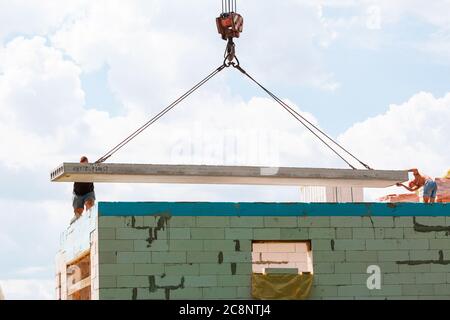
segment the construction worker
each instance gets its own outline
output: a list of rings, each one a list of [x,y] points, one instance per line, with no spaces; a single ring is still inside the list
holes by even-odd
[[[75,182],[73,188],[73,206],[75,215],[71,222],[72,223],[82,216],[84,209],[89,210],[93,207],[95,203],[95,199],[94,184],[92,183],[85,183]],[[89,162],[87,157],[82,156],[79,163],[88,164]]]
[[[400,187],[401,186],[408,190],[412,192],[416,191],[422,187],[423,187],[423,199],[424,203],[434,203],[436,198],[437,190],[437,185],[435,181],[430,177],[425,175],[421,175],[417,169],[411,169],[407,171],[414,173],[414,180],[410,181],[407,186],[401,183],[395,184]]]

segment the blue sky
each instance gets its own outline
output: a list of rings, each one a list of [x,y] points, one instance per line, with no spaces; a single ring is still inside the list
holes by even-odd
[[[7,299],[52,299],[54,295],[54,257],[59,245],[59,236],[72,217],[70,184],[50,184],[49,171],[62,162],[77,161],[82,154],[95,159],[221,63],[225,44],[216,32],[214,19],[220,9],[220,1],[199,0],[194,3],[178,0],[86,1],[0,1],[0,134],[4,151],[0,153],[0,204],[2,208],[0,230],[0,284]],[[238,5],[245,19],[244,34],[236,41],[238,57],[246,70],[372,166],[379,169],[402,169],[415,166],[432,176],[440,176],[450,168],[449,136],[450,125],[450,22],[447,17],[450,3],[444,0],[429,2],[415,0],[313,1],[303,0],[271,1],[247,0]],[[200,163],[204,164],[345,167],[343,163],[315,141],[310,135],[253,85],[234,70],[226,70],[151,129],[112,158],[112,162],[159,163]],[[109,201],[133,200],[150,201],[298,201],[298,188],[278,188],[230,186],[96,185],[98,199]],[[366,200],[370,201],[381,195],[402,190],[391,188],[385,190],[366,190]]]

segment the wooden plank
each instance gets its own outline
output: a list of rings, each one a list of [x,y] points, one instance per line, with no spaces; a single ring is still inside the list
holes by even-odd
[[[161,183],[184,184],[226,184],[304,186],[344,186],[381,188],[391,186],[398,182],[408,180],[408,172],[392,170],[362,170],[340,169],[310,168],[297,168],[245,167],[192,165],[164,165],[142,164],[91,164],[65,163],[51,172],[51,182],[85,182],[108,183]]]
[[[87,278],[83,279],[69,287],[68,290],[68,296],[70,296],[81,290],[90,286],[91,284],[91,278],[89,275]]]

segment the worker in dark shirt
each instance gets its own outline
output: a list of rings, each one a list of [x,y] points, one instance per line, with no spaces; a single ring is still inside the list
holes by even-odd
[[[83,215],[84,209],[89,210],[93,207],[95,203],[95,199],[94,184],[92,183],[87,183],[75,182],[73,189],[73,206],[75,215],[71,222],[73,222]],[[83,156],[80,160],[80,163],[87,164],[89,163],[87,157]]]

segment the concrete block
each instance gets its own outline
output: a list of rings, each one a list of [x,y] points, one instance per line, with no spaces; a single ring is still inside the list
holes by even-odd
[[[117,287],[117,277],[115,276],[100,276],[99,279],[99,286],[101,289],[106,288],[113,288]]]
[[[110,276],[129,275],[133,275],[134,273],[134,265],[132,264],[103,264],[99,265],[99,275],[102,276]]]
[[[182,275],[172,276],[163,275],[155,277],[155,280],[156,286],[161,287],[176,287],[181,285],[183,276]]]
[[[177,217],[172,217],[169,221],[169,228],[186,228],[195,227],[196,225],[196,217],[185,217],[175,216]]]
[[[206,251],[218,251],[216,252],[223,251],[235,251],[236,247],[236,243],[232,240],[203,240],[203,247],[205,252]],[[202,241],[202,240],[198,240],[198,241]]]
[[[418,232],[416,231],[412,228],[404,228],[404,238],[407,239],[435,239],[437,234],[436,232]]]
[[[350,262],[377,262],[378,260],[378,253],[375,251],[346,251],[345,261]]]
[[[308,240],[310,239],[309,230],[306,228],[282,228],[280,232],[280,240]]]
[[[150,263],[151,261],[151,253],[149,252],[118,252],[117,255],[117,263],[121,264],[122,263]]]
[[[350,273],[351,281],[352,282],[345,284],[348,285],[366,285],[367,283],[367,281],[370,276],[370,274],[364,273],[352,273],[351,275]]]
[[[206,251],[202,251],[200,252],[187,252],[187,262],[190,263],[218,263],[218,258],[219,252],[217,251],[210,251],[204,252]]]
[[[161,300],[166,299],[165,294],[165,290],[161,289],[157,289],[156,291],[152,292],[147,288],[137,288],[136,293],[136,299],[139,300]]]
[[[117,252],[111,251],[109,252],[102,252],[99,256],[99,263],[102,264],[113,264],[117,263]]]
[[[309,231],[309,235],[311,239],[332,239],[336,238],[335,228],[311,228]]]
[[[151,260],[154,263],[186,263],[187,261],[186,256],[186,252],[152,252],[151,255],[152,255]]]
[[[225,239],[247,239],[249,240],[253,239],[253,229],[251,228],[226,228],[225,231]]]
[[[434,289],[432,284],[403,284],[402,287],[402,294],[406,296],[411,295],[415,296],[428,295],[433,295],[434,293]]]
[[[446,217],[442,216],[440,217],[416,217],[416,223],[427,226],[445,226],[447,225],[446,221]]]
[[[134,247],[133,240],[100,240],[98,244],[99,252],[123,251],[133,251]]]
[[[400,240],[388,239],[383,240],[379,239],[375,239],[377,240],[365,240],[366,242],[366,246],[367,250],[380,250],[384,251],[391,250],[399,250],[399,248]]]
[[[417,274],[416,275],[416,283],[419,284],[439,284],[446,283],[446,279],[447,275],[446,273],[419,273]],[[448,291],[447,294],[450,294],[450,291]]]
[[[366,245],[365,240],[352,240],[340,239],[336,239],[335,242],[334,246],[334,250],[338,251],[341,250],[364,250],[366,249]]]
[[[119,217],[115,216],[113,217],[105,216],[101,216],[99,217],[98,218],[98,227],[101,228],[115,228],[124,227],[126,226],[125,221],[125,217]]]
[[[101,240],[112,240],[116,239],[116,229],[114,228],[99,228],[98,231],[98,239]]]
[[[367,266],[372,265],[376,265],[380,267],[382,273],[392,273],[399,272],[399,265],[395,262],[366,262]]]
[[[119,240],[140,240],[138,239],[144,240],[148,238],[149,236],[149,230],[145,229],[125,228],[117,228],[116,231],[116,238]]]
[[[409,252],[410,260],[438,260],[439,256],[439,250],[410,250]]]
[[[252,261],[252,256],[251,252],[223,252],[223,262],[227,262],[232,263],[237,262],[246,262],[251,263]]]
[[[121,218],[125,219],[124,220],[124,227],[138,227],[143,226],[144,217],[142,216],[126,216]]]
[[[349,273],[345,274],[325,274],[317,275],[315,281],[317,281],[318,286],[319,285],[351,285],[351,277]]]
[[[196,287],[194,288],[201,287],[217,287],[218,285],[218,277],[214,275],[210,275],[206,276],[185,276],[185,287]]]
[[[366,285],[361,286],[355,285],[349,285],[345,286],[338,286],[338,296],[343,297],[347,297],[366,296],[370,296],[370,291],[367,287]]]
[[[203,298],[202,288],[198,287],[187,287],[180,289],[172,291],[171,291],[170,295],[170,299],[173,300],[202,300]]]
[[[218,263],[214,264],[200,264],[200,275],[232,275],[231,264],[229,263],[216,264]]]
[[[148,241],[144,240],[134,240],[134,251],[137,252],[143,252],[164,251],[168,251],[169,249],[169,244],[167,240],[155,240],[150,243]],[[125,251],[127,250],[122,250]]]
[[[204,241],[202,240],[170,240],[169,243],[169,247],[170,251],[202,251],[205,249],[204,246]]]
[[[230,225],[230,219],[229,217],[217,216],[210,217],[204,216],[200,216],[202,217],[196,217],[196,226],[199,227],[222,227],[220,228],[229,227]]]
[[[427,264],[421,265],[407,265],[401,264],[403,265],[399,265],[399,272],[402,273],[416,273],[427,272],[431,272],[431,265]]]
[[[384,228],[380,230],[384,230],[384,234],[382,238],[381,236],[380,238],[389,239],[403,239],[404,237],[404,232],[403,228]]]
[[[367,267],[370,266],[366,263],[362,263],[352,262],[350,263],[336,263],[335,266],[335,273],[338,274],[342,273],[345,274],[360,273],[358,274],[364,273],[367,271]]]
[[[192,239],[210,240],[211,239],[225,239],[225,233],[224,228],[191,228],[191,235]]]
[[[323,274],[332,273],[336,272],[334,270],[335,264],[333,263],[318,263],[314,260],[313,270],[315,274]]]
[[[416,282],[416,273],[405,273],[399,272],[401,273],[384,273],[382,276],[382,284],[415,284]]]
[[[253,231],[253,239],[256,240],[280,240],[281,238],[281,229],[279,228],[255,228]]]
[[[297,227],[297,217],[266,217],[268,216],[264,217],[264,227],[272,228],[276,228],[287,227],[285,228],[293,227]]]
[[[362,227],[362,217],[354,216],[356,217],[330,217],[330,225],[333,227],[352,227],[356,228],[358,227]]]
[[[436,273],[443,272],[450,273],[450,265],[435,264],[431,264],[433,265],[430,265],[430,272],[438,272]]]
[[[322,240],[314,239],[311,241],[312,245],[312,250],[313,252],[320,251],[331,251],[332,249],[331,245],[332,241],[330,240]]]
[[[393,216],[379,217],[375,217],[369,217],[371,218],[366,217],[364,218],[363,225],[365,227],[370,227],[381,228],[379,227],[386,228],[394,228],[394,218]]]
[[[165,268],[164,264],[135,264],[134,267],[134,275],[147,275],[145,276],[154,275],[160,275],[164,273],[165,272]]]
[[[246,287],[250,287],[251,285],[251,277],[248,275],[218,275],[217,278],[217,283],[219,287],[226,287],[231,286],[240,287],[238,286]]]
[[[299,217],[298,218],[298,227],[303,228],[327,227],[331,227],[330,221],[330,217],[316,217],[312,216],[312,217],[301,216]]]
[[[157,227],[158,223],[158,221],[162,218],[159,216],[144,216],[143,218],[142,225],[136,225],[134,226],[140,227],[144,227],[153,228]]]
[[[235,299],[237,296],[237,288],[235,287],[209,287],[207,288],[202,288],[203,294],[203,298],[206,299]]]
[[[244,252],[251,252],[252,250],[252,242],[251,240],[241,239],[240,240],[233,240],[235,243],[235,250],[237,246],[238,248],[239,246],[239,251]],[[237,241],[237,243],[235,242]]]
[[[184,276],[193,275],[200,275],[200,265],[198,264],[166,264],[165,267],[165,271],[166,275],[170,276],[173,275],[180,275]]]
[[[242,299],[251,300],[252,298],[252,294],[251,292],[252,290],[250,286],[244,287],[240,286],[242,287],[237,287],[237,294],[236,299]]]
[[[353,234],[352,230],[354,229],[350,228],[339,227],[335,228],[336,235],[336,239],[351,239],[353,238]]]
[[[319,298],[328,297],[337,297],[338,293],[338,286],[326,286],[318,285],[314,284],[313,288],[312,288],[310,297],[314,299],[314,298],[321,297]]]
[[[325,251],[313,251],[313,258],[315,263],[330,262],[344,262],[346,258],[346,256],[345,251],[333,251],[329,252]]]
[[[370,290],[370,296],[383,296],[381,297],[390,296],[401,296],[402,294],[402,285],[389,285],[386,284],[382,285],[380,290],[374,289],[376,290]]]
[[[105,289],[100,289],[99,292],[99,298],[102,300],[131,300],[133,295],[133,289],[129,288],[107,288]]]
[[[429,239],[430,249],[439,249],[441,250],[450,249],[450,239]]]
[[[252,273],[252,264],[250,263],[236,263],[236,275],[249,275],[249,277]]]
[[[450,299],[450,285],[448,284],[435,284],[434,287],[434,293],[435,295],[444,296],[448,298],[446,299]]]
[[[264,220],[262,216],[260,217],[231,217],[229,218],[230,224],[231,227],[242,228],[260,228],[264,227]]]
[[[375,239],[375,228],[352,228],[353,234],[353,238],[356,239]]]
[[[168,239],[175,240],[186,240],[191,239],[191,229],[189,228],[175,228],[171,227],[167,229],[167,235]]]
[[[130,276],[118,276],[117,279],[117,287],[122,288],[149,288],[150,285],[148,276],[136,276],[132,275]]]
[[[413,217],[394,217],[394,227],[397,228],[412,228],[413,226]]]
[[[438,239],[450,239],[450,232],[446,231],[444,232],[435,232],[435,238]]]

